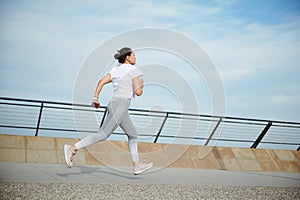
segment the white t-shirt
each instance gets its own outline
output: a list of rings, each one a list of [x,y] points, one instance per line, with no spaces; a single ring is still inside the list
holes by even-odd
[[[114,89],[113,97],[118,97],[133,98],[135,95],[133,88],[132,79],[136,78],[137,77],[142,77],[143,75],[141,71],[141,70],[130,64],[121,64],[121,65],[111,68],[113,69],[109,72],[110,74]]]

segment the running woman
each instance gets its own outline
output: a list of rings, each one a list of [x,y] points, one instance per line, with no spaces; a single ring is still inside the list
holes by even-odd
[[[100,108],[100,103],[98,100],[99,95],[104,85],[112,82],[114,90],[112,98],[107,107],[108,109],[108,114],[104,121],[103,125],[99,128],[98,133],[92,134],[72,145],[64,144],[64,153],[66,164],[70,169],[72,166],[72,162],[77,151],[83,148],[107,139],[119,125],[126,134],[128,138],[128,146],[133,164],[134,175],[141,174],[152,167],[154,163],[143,163],[139,161],[137,142],[138,133],[129,115],[128,109],[130,105],[130,102],[133,97],[142,95],[143,91],[144,82],[142,78],[143,74],[139,69],[134,66],[136,62],[135,54],[130,48],[124,47],[115,54],[114,57],[120,64],[119,66],[113,67],[111,71],[98,82],[95,92],[92,104],[94,108]]]

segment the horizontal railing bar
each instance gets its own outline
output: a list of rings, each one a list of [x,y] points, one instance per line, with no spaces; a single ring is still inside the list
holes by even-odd
[[[51,123],[53,124],[63,122],[61,123],[66,122],[70,122],[70,124],[75,124],[71,121],[73,120],[65,119],[61,118],[60,120],[59,118],[57,122],[50,121],[46,119],[58,119],[54,117],[56,116],[51,117],[47,117],[49,116],[45,117],[43,121],[45,121],[45,123]],[[227,138],[228,137],[230,136],[234,137],[235,135],[233,134],[238,132],[232,132],[232,134],[226,133]],[[27,122],[31,120],[27,120],[13,119],[16,120],[20,122]],[[275,138],[275,137],[279,138],[285,135],[274,135],[271,137]],[[250,136],[255,133],[253,132],[252,134],[250,133],[243,134],[243,136]],[[84,123],[89,124],[89,122],[87,121]],[[290,132],[293,134],[298,134],[296,133]],[[296,136],[292,138],[297,138]],[[4,118],[1,120],[5,120]],[[221,135],[225,135],[224,133]],[[33,118],[32,118],[30,119],[35,119]],[[177,128],[176,126],[175,128]]]
[[[130,115],[135,116],[144,116],[155,117],[159,117],[164,118],[164,115],[152,115],[148,114],[136,113],[130,113]]]
[[[266,124],[262,123],[254,122],[247,122],[235,121],[231,121],[226,120],[222,121],[223,123],[224,125],[224,123],[227,124],[225,123],[232,124],[240,124],[255,125],[262,126]]]
[[[17,101],[26,102],[36,103],[53,104],[62,105],[73,106],[77,106],[90,107],[90,105],[85,104],[69,103],[62,102],[48,101],[40,100],[24,99],[12,98],[4,97],[0,97],[0,99],[5,100]]]
[[[15,105],[20,106],[35,107],[40,107],[40,105],[25,104],[10,103],[4,102],[0,102],[0,104],[6,105],[10,105],[15,106]]]
[[[18,129],[30,129],[35,130],[36,128],[36,127],[22,126],[16,126],[4,125],[0,125],[0,128],[10,128],[15,129],[13,128]]]
[[[40,128],[42,127],[38,128],[41,130],[48,131],[55,131],[72,132],[91,133],[97,133],[97,131],[80,130],[70,129],[64,129],[46,128]],[[171,135],[173,136],[167,135],[160,135],[160,137],[167,138],[172,138],[187,139],[202,140],[206,140],[209,138],[199,137],[191,137],[177,136]],[[233,142],[240,142],[247,143],[254,142],[254,140],[241,140],[225,139],[221,138],[215,139],[217,138],[212,138],[211,141]],[[300,145],[300,143],[289,143],[269,141],[261,141],[260,143],[266,144],[289,145]],[[36,127],[17,126],[10,126],[0,125],[1,128],[15,128],[32,129],[36,129]],[[125,133],[115,132],[114,131],[113,135],[126,135]],[[156,135],[139,134],[142,136],[155,137]]]
[[[271,120],[261,119],[247,118],[233,117],[227,116],[211,115],[201,114],[187,113],[159,111],[153,110],[138,109],[134,109],[130,108],[129,111],[136,111],[154,113],[159,113],[163,114],[165,113],[169,113],[169,115],[174,115],[193,116],[201,117],[214,118],[218,118],[222,117],[224,120],[229,119],[233,120],[250,121],[264,122],[268,122],[272,121],[272,123],[289,124],[291,124],[300,125],[300,122],[283,121]],[[11,98],[5,97],[0,97],[0,99],[5,100],[18,101],[27,102],[42,103],[42,102],[45,104],[55,104],[73,106],[77,106],[90,107],[91,105],[84,104],[70,103],[61,102],[49,101],[38,100],[26,99]],[[101,106],[100,108],[107,108],[102,106]]]
[[[259,143],[270,144],[285,145],[300,145],[300,143],[291,143],[277,142],[269,141],[271,142],[267,141],[262,141]]]
[[[245,118],[188,113],[170,112],[153,110],[137,109],[130,108],[128,113],[136,120],[142,124],[143,117],[153,117],[151,129],[146,130],[157,132],[159,127],[155,127],[159,120],[159,125],[168,113],[168,120],[164,126],[164,131],[158,136],[162,138],[169,138],[203,140],[208,140],[206,135],[211,128],[212,125],[219,121],[220,117],[222,118],[222,133],[220,136],[212,137],[210,141],[229,142],[236,142],[251,143],[255,141],[258,134],[260,126],[264,126],[268,123],[272,123],[272,126],[265,137],[259,144],[288,145],[299,145],[294,142],[299,140],[300,128],[300,122],[294,122],[280,121],[261,119]],[[100,109],[92,109],[91,105],[37,100],[0,97],[0,112],[0,127],[5,128],[18,128],[48,131],[83,132],[84,133],[96,133],[96,131],[89,130],[91,127],[89,122],[85,121],[85,117],[90,112],[100,116],[107,110],[107,106],[101,106]],[[73,113],[68,111],[78,111],[80,115],[78,119],[83,120],[84,126],[80,127],[84,130],[77,130],[73,117]],[[36,127],[34,121],[31,125],[30,120],[35,119],[38,114],[39,109],[43,104],[43,116],[41,120],[41,127]],[[197,125],[196,131],[197,135],[189,134],[185,134],[192,130],[191,125]],[[139,136],[156,137],[158,135],[140,133]],[[187,121],[178,121],[177,119],[182,120]],[[182,133],[179,134],[179,129]]]
[[[273,124],[272,127],[276,127],[289,128],[300,128],[300,126],[284,125]],[[271,129],[272,129],[272,128],[271,127]]]
[[[99,110],[93,110],[83,109],[68,107],[63,107],[49,106],[45,105],[44,108],[59,109],[64,110],[68,110],[72,111],[73,110],[84,111],[93,112],[97,111],[100,112],[98,111],[102,112]]]
[[[90,133],[97,133],[97,131],[88,130],[84,130],[68,129],[64,129],[52,128],[48,128],[40,127],[39,129],[41,130],[54,131],[70,132],[75,132]]]
[[[103,112],[104,114],[105,110],[101,110],[97,109],[96,111],[96,109],[92,110],[88,109],[72,108],[73,107],[68,108],[62,107],[48,106],[44,106],[44,108],[59,109],[65,110],[69,110],[74,111],[74,110],[79,111],[96,112],[99,113]],[[104,109],[107,107],[102,106],[101,108],[105,108]]]

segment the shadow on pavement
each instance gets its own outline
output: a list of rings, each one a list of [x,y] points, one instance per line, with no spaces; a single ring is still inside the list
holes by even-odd
[[[98,173],[115,176],[124,178],[130,180],[138,180],[142,179],[142,177],[136,176],[132,174],[133,175],[123,175],[122,173],[110,171],[105,171],[101,169],[96,167],[82,166],[76,166],[74,167],[70,169],[70,173],[57,173],[55,174],[61,177],[66,178],[71,176],[82,175],[89,175],[94,173]],[[76,170],[76,172],[73,172],[72,173],[72,169],[75,169],[74,171]],[[79,171],[77,170],[76,169],[79,169]]]

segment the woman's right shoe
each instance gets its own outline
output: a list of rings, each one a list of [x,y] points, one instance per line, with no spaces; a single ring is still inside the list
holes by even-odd
[[[151,162],[149,163],[140,163],[136,166],[134,168],[134,174],[137,175],[141,174],[147,170],[149,170],[153,165],[153,163]]]

